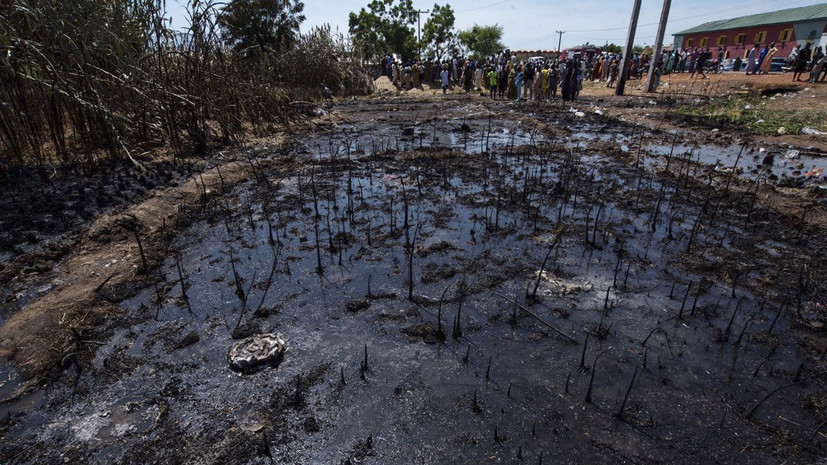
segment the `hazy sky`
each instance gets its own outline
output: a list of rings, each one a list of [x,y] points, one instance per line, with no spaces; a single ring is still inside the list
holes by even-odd
[[[512,49],[556,49],[558,40],[557,30],[563,30],[562,48],[587,42],[601,45],[607,42],[624,45],[634,0],[451,0],[435,2],[441,5],[450,4],[455,12],[457,29],[467,29],[475,24],[486,25],[497,24],[503,27],[505,45]],[[672,0],[665,41],[666,45],[672,42],[671,34],[711,20],[724,19],[782,9],[824,3],[817,1],[748,0],[743,2],[732,2],[717,0]],[[330,24],[334,31],[347,32],[349,11],[357,12],[368,4],[369,0],[304,0],[306,20],[302,25],[303,33],[316,25]],[[650,45],[654,43],[663,0],[643,0],[635,43],[641,45]],[[181,28],[187,19],[181,4],[187,0],[167,0],[167,8],[174,21],[173,26]],[[414,0],[414,7],[423,10],[433,9],[434,1]],[[421,17],[424,24],[428,16],[423,13]]]

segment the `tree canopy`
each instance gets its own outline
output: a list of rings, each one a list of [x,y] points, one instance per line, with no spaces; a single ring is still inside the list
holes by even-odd
[[[230,0],[223,9],[219,19],[219,25],[222,31],[222,36],[226,43],[238,50],[248,49],[254,47],[263,52],[269,50],[279,51],[291,47],[299,37],[299,26],[306,19],[303,14],[304,4],[299,0]]]
[[[366,58],[375,60],[385,53],[396,53],[406,60],[414,58],[416,49],[416,36],[413,26],[419,17],[417,11],[413,6],[412,0],[373,0],[367,5],[367,9],[362,8],[358,14],[353,12],[349,13],[349,31],[356,46],[360,48]]]
[[[442,6],[434,4],[429,17],[423,27],[421,47],[427,51],[427,55],[435,57],[440,60],[447,54],[456,53],[458,46],[458,35],[454,27],[455,18],[453,10],[449,4]]]
[[[479,58],[496,53],[506,48],[502,43],[502,37],[503,31],[502,27],[496,24],[488,26],[481,26],[476,24],[471,28],[459,33],[459,40],[473,55]]]
[[[622,49],[619,45],[612,43],[608,44],[600,49],[604,52],[613,53],[618,54],[616,53],[621,53]]]

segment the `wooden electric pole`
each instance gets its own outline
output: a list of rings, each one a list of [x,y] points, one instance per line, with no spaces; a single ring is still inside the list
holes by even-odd
[[[626,45],[617,84],[616,95],[623,95],[627,78],[632,60],[632,50],[634,46],[634,40],[641,4],[641,0],[635,0],[628,33]]]
[[[557,59],[559,60],[561,49],[561,44],[562,34],[566,33],[564,32],[566,31],[556,31],[554,32],[558,34],[558,40],[557,55]]]
[[[671,4],[671,0],[664,0],[663,8],[656,38],[655,47],[650,62],[650,67],[647,82],[647,92],[655,92],[659,84],[660,75],[657,66],[662,54],[662,44],[664,37],[670,8]]]

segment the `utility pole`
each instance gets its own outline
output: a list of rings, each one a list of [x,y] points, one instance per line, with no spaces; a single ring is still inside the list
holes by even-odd
[[[557,59],[559,60],[561,48],[561,44],[562,34],[566,33],[564,32],[566,31],[556,31],[554,32],[558,34],[558,42],[557,55]]]
[[[664,0],[662,12],[656,38],[654,50],[650,62],[651,63],[647,81],[647,92],[655,93],[659,83],[659,75],[656,71],[656,65],[661,58],[662,50],[662,44],[664,37],[669,13],[671,5],[671,0]]]
[[[424,14],[429,14],[429,10],[417,10],[418,17],[417,44],[418,50],[418,54],[417,56],[420,61],[421,59],[421,15]]]
[[[634,46],[634,41],[641,4],[641,0],[635,0],[628,33],[626,45],[617,84],[616,95],[623,95],[624,93],[627,77],[632,60],[632,50]]]

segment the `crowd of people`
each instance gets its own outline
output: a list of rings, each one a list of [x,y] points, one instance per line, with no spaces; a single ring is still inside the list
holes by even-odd
[[[440,85],[445,93],[453,86],[460,86],[467,93],[485,89],[490,97],[496,99],[512,99],[516,101],[536,101],[554,99],[559,96],[564,101],[576,100],[585,80],[605,83],[607,87],[613,87],[618,78],[622,58],[620,54],[606,52],[559,59],[551,58],[519,60],[508,49],[480,60],[455,56],[446,60],[431,59],[415,60],[401,63],[388,54],[382,61],[382,72],[395,84],[407,90],[427,83]],[[724,50],[719,48],[716,60],[709,48],[696,48],[665,52],[655,64],[658,75],[687,72],[705,79],[708,71],[720,72],[724,58]],[[804,73],[809,72],[809,82],[824,81],[827,71],[823,47],[812,49],[809,43],[803,49],[799,45],[786,60],[793,73],[793,81],[799,80]],[[740,71],[746,61],[746,74],[768,74],[771,70],[772,60],[778,51],[773,42],[765,46],[757,44],[745,52],[745,58],[737,57],[732,64],[732,70]],[[632,56],[627,78],[640,78],[647,72],[651,64],[649,54],[636,52]]]
[[[554,99],[559,96],[563,101],[575,101],[582,88],[584,79],[605,80],[610,88],[616,80],[621,56],[607,53],[598,57],[591,56],[563,59],[518,60],[508,49],[480,60],[457,56],[442,62],[436,59],[416,60],[399,64],[390,54],[384,58],[382,72],[395,84],[407,90],[425,83],[440,84],[445,94],[450,87],[457,85],[464,89],[466,94],[476,90],[485,89],[492,99],[512,99],[516,101],[536,101]]]
[[[708,47],[703,49],[697,47],[690,49],[666,53],[658,63],[661,74],[689,72],[693,75],[698,74],[705,78],[706,72],[711,70],[715,72],[722,71],[725,55],[723,48],[718,49],[716,59]],[[800,81],[802,76],[809,72],[809,82],[823,82],[827,72],[825,65],[825,55],[823,47],[812,48],[811,43],[807,43],[803,48],[799,44],[783,61],[784,68],[793,72],[793,81]],[[755,44],[744,53],[744,57],[738,56],[733,60],[731,68],[726,70],[739,71],[744,70],[747,75],[769,74],[772,70],[773,59],[778,52],[775,42],[767,44]]]

